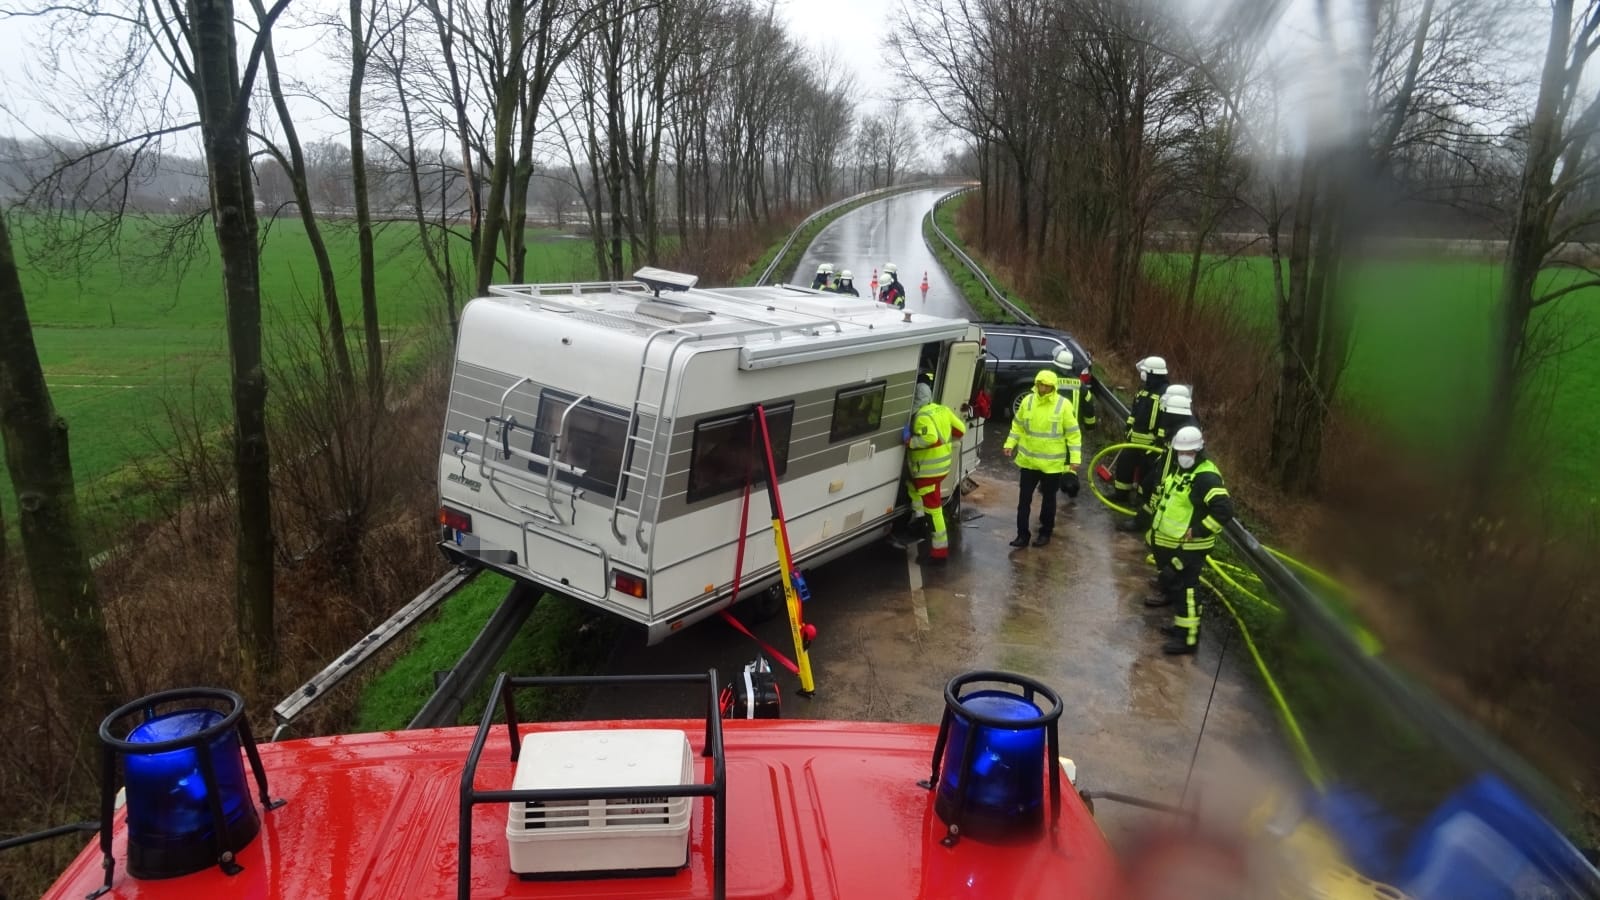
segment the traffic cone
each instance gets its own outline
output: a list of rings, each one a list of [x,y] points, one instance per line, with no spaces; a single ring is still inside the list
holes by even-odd
[[[924,300],[929,289],[928,275],[925,270],[924,277],[920,285],[921,292]]]

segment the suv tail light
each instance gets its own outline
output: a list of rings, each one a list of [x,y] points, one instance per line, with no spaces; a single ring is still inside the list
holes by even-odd
[[[445,506],[441,506],[438,515],[438,524],[465,533],[470,533],[472,529],[471,517],[468,513]]]

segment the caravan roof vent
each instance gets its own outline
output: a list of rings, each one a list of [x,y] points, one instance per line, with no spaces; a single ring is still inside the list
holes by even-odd
[[[569,799],[511,803],[506,831],[512,872],[519,874],[547,876],[580,873],[656,874],[674,871],[687,864],[691,798],[650,796],[649,788],[691,785],[693,756],[684,731],[638,729],[532,733],[523,737],[512,790],[615,789],[639,785],[638,793],[616,799]]]
[[[698,276],[652,267],[644,267],[634,272],[634,279],[650,288],[659,297],[661,290],[676,291],[686,291],[694,287],[698,280]]]
[[[707,311],[654,300],[644,300],[639,303],[635,310],[638,314],[679,324],[710,321],[713,316]]]

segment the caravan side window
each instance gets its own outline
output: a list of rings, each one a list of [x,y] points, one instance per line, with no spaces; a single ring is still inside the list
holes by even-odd
[[[862,387],[842,389],[837,393],[830,431],[830,442],[838,442],[874,433],[880,428],[886,387],[886,382],[879,381]]]
[[[626,447],[627,415],[621,410],[586,399],[567,412],[577,396],[567,393],[547,389],[541,395],[531,450],[541,456],[549,456],[551,445],[561,427],[562,415],[567,414],[558,462],[583,470],[581,476],[558,467],[557,480],[606,497],[614,496]],[[527,465],[531,471],[541,474],[546,470],[544,464],[530,461]]]
[[[757,485],[765,478],[765,454],[758,435],[752,442],[752,428],[759,428],[752,411],[699,420],[695,425],[686,501],[691,503],[743,487],[747,476]],[[794,413],[794,402],[766,407],[766,416],[777,474],[780,478],[786,473]]]

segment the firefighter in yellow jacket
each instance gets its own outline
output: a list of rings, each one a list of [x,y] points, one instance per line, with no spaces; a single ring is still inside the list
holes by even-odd
[[[1080,429],[1070,399],[1057,391],[1058,378],[1054,370],[1046,369],[1037,373],[1033,391],[1024,398],[1013,419],[1003,452],[1008,457],[1014,457],[1020,472],[1020,487],[1017,512],[1017,536],[1010,545],[1018,548],[1028,546],[1030,537],[1031,505],[1033,493],[1037,490],[1041,493],[1040,528],[1032,542],[1035,547],[1049,543],[1055,520],[1057,491],[1064,473],[1075,479],[1081,462],[1082,444]]]
[[[929,560],[941,561],[948,558],[948,533],[943,511],[942,483],[951,470],[966,425],[958,415],[945,406],[934,401],[932,386],[920,378],[914,389],[912,418],[906,433],[907,457],[910,477],[909,486],[914,520],[921,514],[925,514],[931,525]]]
[[[1177,606],[1172,625],[1166,630],[1170,639],[1163,649],[1166,654],[1192,654],[1197,649],[1201,610],[1196,591],[1207,559],[1225,525],[1233,518],[1233,507],[1218,467],[1205,455],[1202,431],[1193,425],[1180,428],[1172,438],[1170,447],[1176,466],[1166,475],[1153,501],[1153,517],[1147,539],[1157,560],[1159,594],[1144,601],[1147,607]]]

